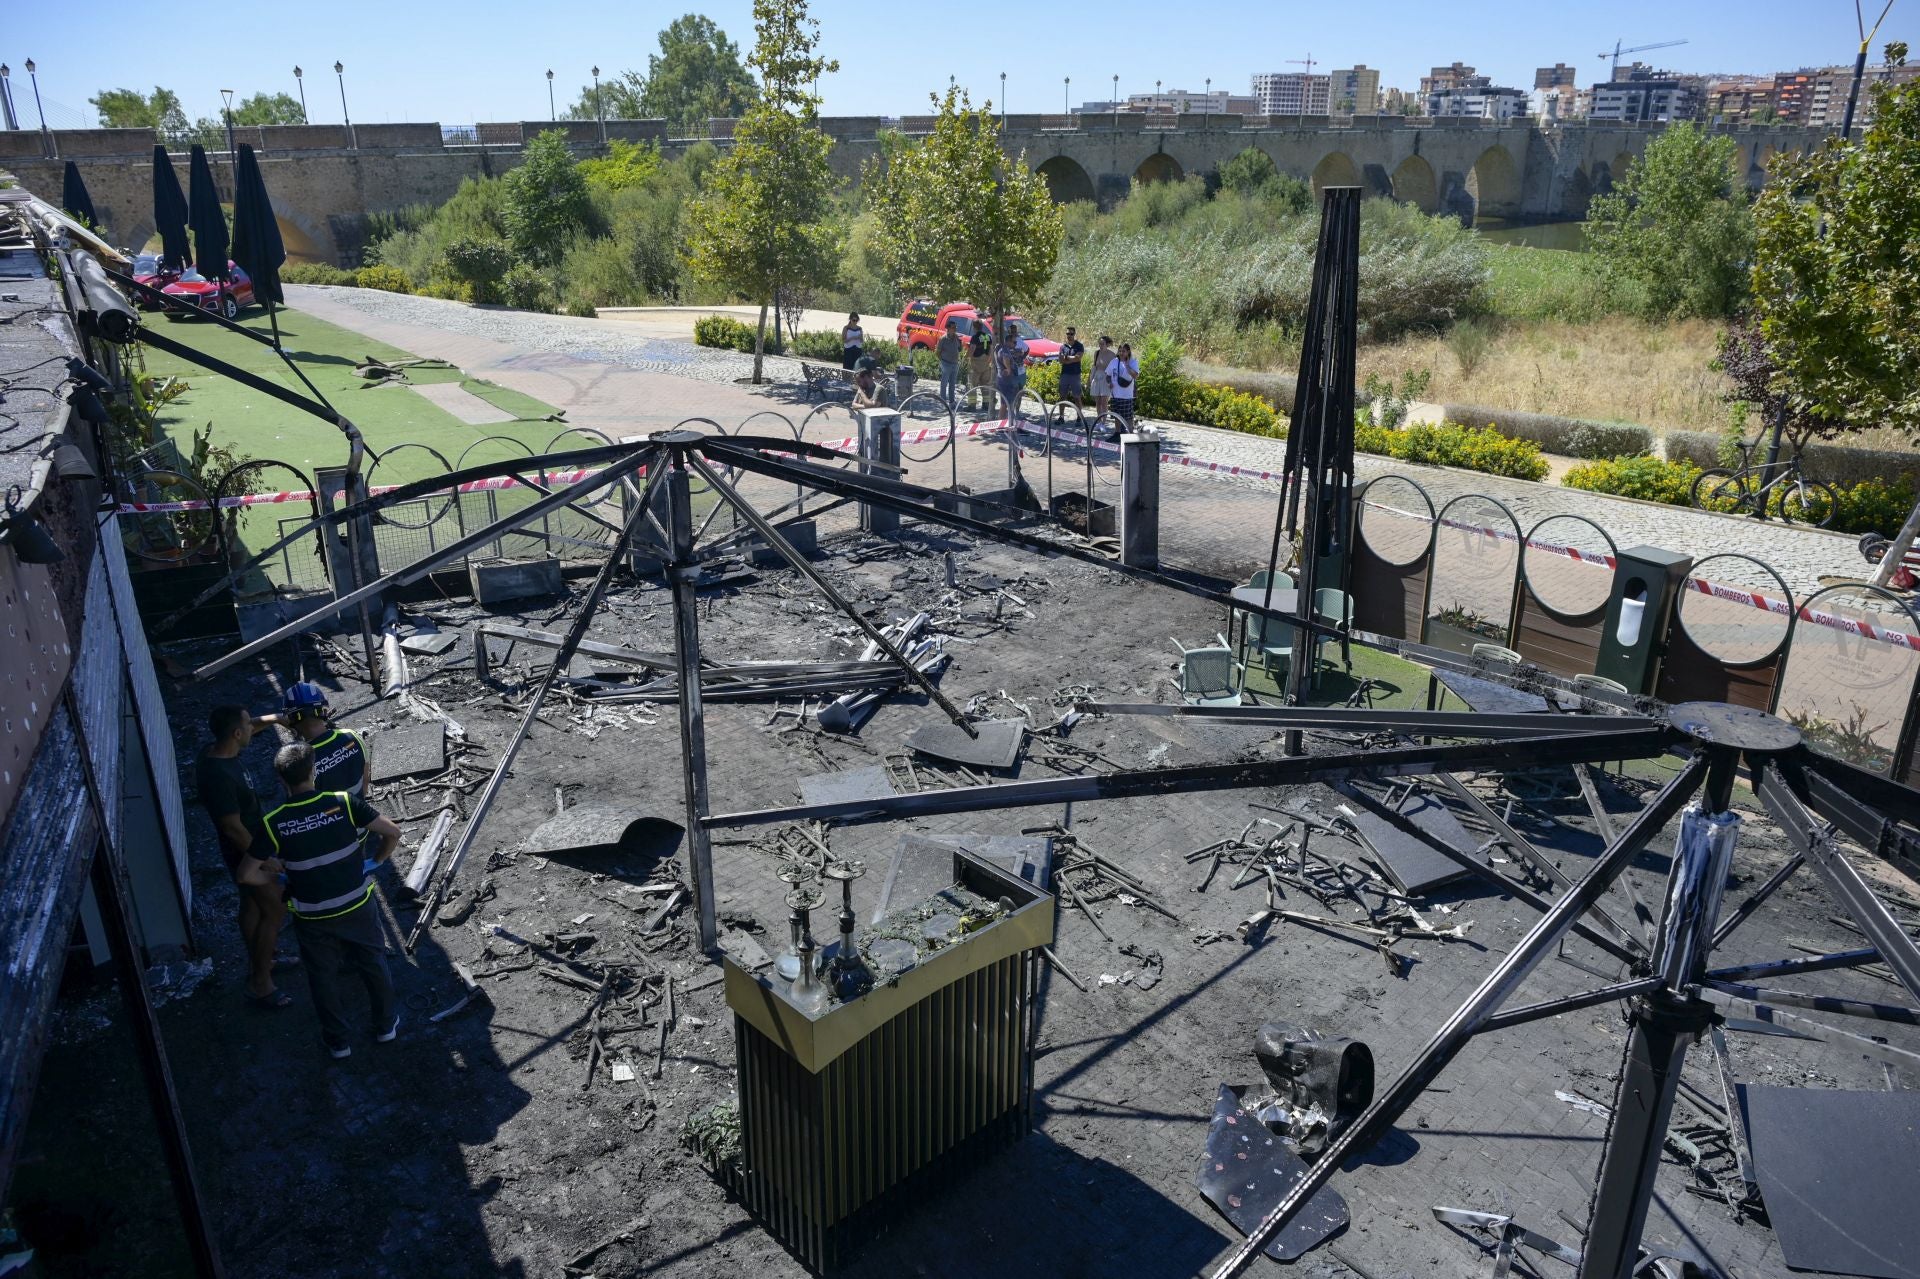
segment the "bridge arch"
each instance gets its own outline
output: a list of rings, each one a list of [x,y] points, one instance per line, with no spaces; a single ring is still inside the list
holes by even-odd
[[[1361,186],[1360,172],[1353,159],[1344,152],[1334,151],[1322,158],[1312,171],[1310,183],[1316,197],[1328,186]]]
[[[1577,168],[1567,177],[1562,193],[1560,213],[1563,217],[1584,218],[1596,190],[1585,169]]]
[[[286,254],[290,260],[337,265],[333,237],[326,229],[315,226],[309,216],[279,199],[270,196],[270,203]]]
[[[1438,185],[1433,168],[1421,155],[1407,156],[1392,173],[1391,184],[1393,198],[1404,203],[1410,203],[1429,213],[1435,212],[1439,205]]]
[[[1143,185],[1162,182],[1178,182],[1184,178],[1184,169],[1173,157],[1163,152],[1157,152],[1145,158],[1136,169],[1133,176],[1134,181]]]
[[[1611,164],[1611,171],[1613,183],[1617,185],[1624,182],[1630,168],[1637,158],[1632,152],[1623,150],[1615,156]]]
[[[1051,198],[1057,203],[1063,204],[1078,201],[1093,201],[1096,197],[1095,187],[1091,177],[1083,166],[1069,156],[1058,155],[1041,164],[1036,171],[1045,181]]]
[[[1475,219],[1516,217],[1520,207],[1520,186],[1518,170],[1511,156],[1504,146],[1496,144],[1485,149],[1475,162],[1467,177],[1467,192],[1471,199]]]

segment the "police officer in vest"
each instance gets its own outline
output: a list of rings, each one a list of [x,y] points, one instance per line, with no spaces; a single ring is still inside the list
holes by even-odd
[[[326,1049],[335,1060],[351,1056],[339,983],[350,972],[358,976],[369,992],[374,1040],[384,1044],[397,1038],[398,1022],[395,995],[385,958],[385,940],[371,899],[374,889],[361,849],[365,833],[379,837],[373,863],[387,861],[402,836],[397,825],[346,790],[322,791],[315,787],[315,751],[302,741],[280,749],[274,764],[289,798],[262,819],[272,854],[268,860],[258,845],[242,862],[240,882],[265,884],[276,873],[285,873],[290,911]]]
[[[330,709],[323,689],[310,682],[302,681],[289,686],[284,694],[282,711],[256,719],[256,725],[275,724],[289,728],[303,741],[313,748],[315,759],[315,789],[323,792],[344,791],[363,798],[370,768],[370,749],[363,734],[334,726],[330,720]]]

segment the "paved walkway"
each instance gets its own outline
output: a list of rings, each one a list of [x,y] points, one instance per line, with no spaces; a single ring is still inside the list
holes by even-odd
[[[797,363],[769,356],[765,367],[777,385],[755,389],[739,384],[751,371],[751,357],[649,335],[643,325],[471,307],[446,301],[353,289],[289,286],[289,303],[321,318],[424,356],[443,358],[472,373],[568,410],[568,420],[615,437],[666,428],[689,418],[706,418],[729,430],[754,413],[775,409],[798,423],[812,407],[799,392]],[[1771,566],[1798,597],[1833,579],[1859,579],[1866,567],[1851,537],[1473,473],[1360,455],[1355,466],[1360,479],[1407,476],[1425,490],[1436,508],[1466,495],[1485,495],[1505,504],[1526,533],[1553,516],[1579,516],[1598,524],[1619,548],[1648,544],[1703,558],[1730,552],[1754,557]],[[1162,484],[1169,503],[1162,539],[1173,548],[1213,561],[1192,565],[1228,576],[1265,557],[1264,528],[1271,525],[1273,482],[1169,469]],[[1162,423],[1168,455],[1277,472],[1284,456],[1284,441],[1186,425]],[[988,483],[1005,471],[1002,449],[966,446],[961,452],[963,482]],[[1603,541],[1572,519],[1543,529],[1541,538],[1589,552],[1604,550]],[[1747,586],[1766,587],[1765,575],[1723,559],[1718,575]],[[1398,484],[1375,489],[1381,497],[1418,504],[1411,488]],[[827,439],[837,427],[819,420],[807,437]],[[1062,488],[1073,484],[1068,466],[1059,473]],[[1493,513],[1485,504],[1470,504],[1480,514]]]

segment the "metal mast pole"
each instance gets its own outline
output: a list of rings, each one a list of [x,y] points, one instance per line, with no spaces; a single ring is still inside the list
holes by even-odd
[[[717,945],[717,922],[712,871],[710,834],[705,821],[709,814],[707,763],[700,670],[701,658],[695,582],[700,570],[693,558],[693,539],[687,454],[703,437],[693,431],[679,431],[658,438],[672,450],[664,460],[667,470],[668,527],[671,559],[668,570],[674,605],[679,724],[683,756],[683,772],[690,874],[693,883],[701,950],[711,953]]]

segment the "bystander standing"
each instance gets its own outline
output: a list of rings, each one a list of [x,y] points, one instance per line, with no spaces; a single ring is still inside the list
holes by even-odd
[[[242,881],[239,871],[247,857],[264,858],[267,846],[260,803],[241,756],[252,739],[254,722],[242,706],[218,705],[208,715],[212,741],[197,758],[196,769],[197,796],[214,824],[222,857],[229,874],[235,878],[239,899],[238,922],[249,965],[245,991],[249,1004],[262,1009],[284,1008],[294,1001],[276,987],[272,974],[276,947],[285,912],[280,891],[271,878],[259,884]]]
[[[1118,424],[1124,422],[1124,429],[1131,430],[1134,422],[1139,366],[1128,343],[1121,343],[1114,359],[1107,369],[1112,386],[1111,399],[1112,416],[1117,422],[1112,434],[1119,435],[1121,428]]]
[[[851,370],[856,368],[864,353],[864,335],[857,313],[850,313],[841,333],[843,348],[843,368]]]
[[[1068,327],[1059,354],[1060,363],[1059,398],[1079,406],[1083,400],[1082,363],[1085,352],[1084,344],[1077,340],[1075,328]]]
[[[1102,335],[1098,340],[1097,347],[1092,360],[1092,392],[1094,397],[1097,419],[1107,414],[1111,390],[1109,368],[1115,356],[1110,336]]]
[[[949,319],[936,345],[936,354],[940,369],[940,394],[950,408],[954,406],[963,344],[958,335],[956,321]]]
[[[969,342],[969,376],[968,407],[991,407],[993,376],[990,332],[985,322],[976,318],[973,322],[974,327]]]

